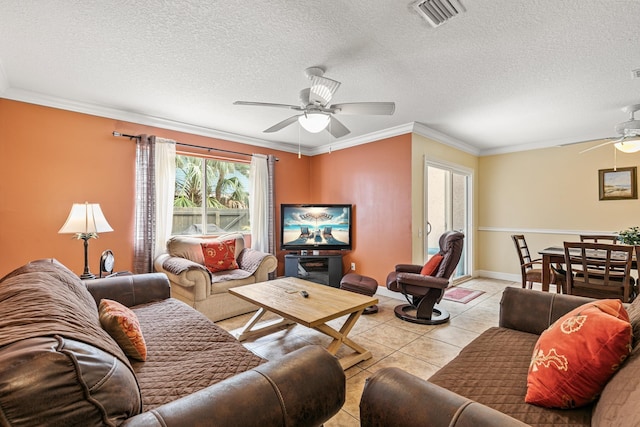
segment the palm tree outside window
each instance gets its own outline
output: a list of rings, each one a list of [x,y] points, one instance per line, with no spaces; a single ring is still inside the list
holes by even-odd
[[[231,232],[249,233],[251,229],[249,217],[249,179],[250,163],[221,159],[200,157],[191,155],[179,154],[176,158],[175,190],[172,234],[202,234],[213,235]]]

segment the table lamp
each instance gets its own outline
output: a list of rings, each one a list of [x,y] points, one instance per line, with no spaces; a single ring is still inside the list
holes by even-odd
[[[80,278],[83,279],[94,279],[96,276],[89,272],[88,259],[88,240],[92,238],[98,238],[98,233],[109,232],[113,231],[104,216],[102,212],[99,204],[90,204],[86,202],[84,204],[78,203],[73,204],[67,220],[58,232],[60,234],[75,234],[75,239],[82,239],[84,242],[84,271]]]

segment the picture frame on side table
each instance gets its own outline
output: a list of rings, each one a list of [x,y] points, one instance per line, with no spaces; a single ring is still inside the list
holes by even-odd
[[[637,184],[637,167],[624,167],[626,168],[606,169],[599,170],[599,200],[615,200],[638,199]]]

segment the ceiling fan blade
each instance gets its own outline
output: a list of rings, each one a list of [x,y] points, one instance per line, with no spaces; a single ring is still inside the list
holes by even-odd
[[[340,86],[342,84],[338,81],[315,75],[310,77],[311,83],[309,97],[309,103],[318,104],[325,106],[330,102],[334,94]]]
[[[284,108],[296,110],[303,110],[303,108],[299,106],[286,104],[270,103],[257,102],[243,101],[236,101],[232,104],[237,105],[256,106],[271,107]]]
[[[297,121],[299,115],[295,115],[295,116],[290,117],[282,121],[263,131],[265,133],[271,133],[276,132],[292,124]]]
[[[597,145],[584,150],[579,152],[579,154],[582,154],[595,149],[600,148],[607,145],[614,144],[623,140],[624,140],[624,136],[623,138],[619,138],[614,140],[607,141]]]
[[[339,138],[346,135],[350,133],[350,130],[345,127],[340,121],[336,119],[332,116],[330,116],[330,120],[329,124],[326,128],[329,133],[336,138]]]
[[[395,110],[395,102],[360,102],[356,103],[333,104],[330,108],[337,114],[369,115],[392,115]]]

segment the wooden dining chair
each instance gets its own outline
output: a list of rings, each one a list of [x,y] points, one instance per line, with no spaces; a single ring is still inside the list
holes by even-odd
[[[579,236],[581,242],[603,243],[616,244],[619,242],[617,235],[606,235],[586,234],[582,234]]]
[[[512,239],[516,248],[519,257],[522,281],[522,288],[532,289],[534,283],[542,283],[542,259],[532,259],[524,235],[511,235]],[[556,289],[558,293],[565,293],[566,282],[564,278],[563,269],[559,265],[552,269],[551,273],[551,283],[556,285]]]
[[[620,242],[617,235],[602,235],[588,234],[586,235],[580,235],[580,241],[583,242],[602,243],[617,244]],[[630,280],[632,289],[635,287],[636,280],[632,276]]]
[[[634,246],[584,242],[564,242],[565,255],[567,290],[568,294],[604,299],[609,298],[617,298],[625,302],[631,302],[634,296],[633,288],[631,280],[631,269],[633,257]]]

